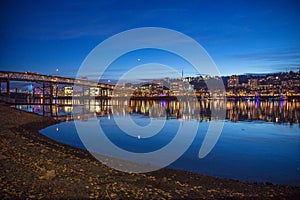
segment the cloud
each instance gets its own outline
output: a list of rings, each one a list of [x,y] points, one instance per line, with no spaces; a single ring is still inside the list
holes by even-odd
[[[290,60],[296,61],[300,61],[300,47],[292,47],[290,48],[280,48],[268,49],[260,51],[248,53],[246,53],[234,55],[234,57],[243,59],[248,60],[256,60],[275,61],[288,61],[286,60],[292,61]]]
[[[290,70],[298,70],[300,67],[300,47],[296,46],[292,47],[286,48],[275,48],[260,50],[255,52],[245,53],[234,55],[232,56],[242,62],[250,63],[248,64],[250,65],[254,65],[251,67],[256,67],[260,68],[260,66],[263,66],[265,70],[267,68],[271,70],[283,71]]]

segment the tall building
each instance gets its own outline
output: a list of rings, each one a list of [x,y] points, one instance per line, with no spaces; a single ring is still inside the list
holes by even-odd
[[[229,88],[232,87],[238,87],[239,85],[239,77],[235,75],[231,76],[228,80],[227,84]]]
[[[256,89],[258,86],[258,79],[248,79],[248,86],[252,89]]]
[[[171,84],[171,88],[170,88],[172,93],[176,96],[182,94],[183,92],[183,86],[182,81],[172,81]]]

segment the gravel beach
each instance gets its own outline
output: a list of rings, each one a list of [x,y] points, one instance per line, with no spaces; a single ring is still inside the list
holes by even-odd
[[[111,199],[297,199],[300,195],[300,187],[281,185],[275,185],[271,183],[249,183],[228,179],[216,178],[182,171],[167,169],[162,169],[154,172],[142,174],[128,173],[117,171],[106,166],[95,159],[86,151],[78,149],[53,141],[39,133],[39,130],[48,126],[60,122],[51,118],[40,116],[36,114],[20,111],[4,105],[0,105],[0,139],[1,143],[0,156],[0,199],[79,199],[88,198]]]

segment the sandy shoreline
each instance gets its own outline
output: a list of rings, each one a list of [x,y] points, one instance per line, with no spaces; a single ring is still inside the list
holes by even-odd
[[[53,141],[42,135],[37,131],[43,128],[58,122],[51,118],[39,116],[36,114],[28,113],[11,108],[6,106],[0,105],[0,138],[1,142],[0,161],[0,199],[25,198],[39,199],[44,198],[48,199],[75,198],[127,199],[139,198],[137,199],[156,199],[160,198],[171,199],[169,198],[180,199],[184,198],[207,199],[223,198],[236,199],[296,199],[300,194],[300,187],[289,186],[258,183],[249,183],[226,179],[216,178],[182,171],[167,169],[162,169],[158,171],[144,174],[127,173],[114,170],[102,164],[96,160],[86,151],[78,149]]]

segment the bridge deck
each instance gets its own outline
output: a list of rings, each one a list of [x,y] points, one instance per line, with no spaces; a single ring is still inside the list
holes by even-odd
[[[36,73],[28,72],[23,73],[23,72],[2,71],[0,69],[0,82],[19,81],[42,83],[58,84],[75,85],[73,84],[84,86],[97,87],[105,89],[114,89],[114,85],[101,83],[96,82],[82,79],[79,79],[64,77],[49,75],[45,75]]]

